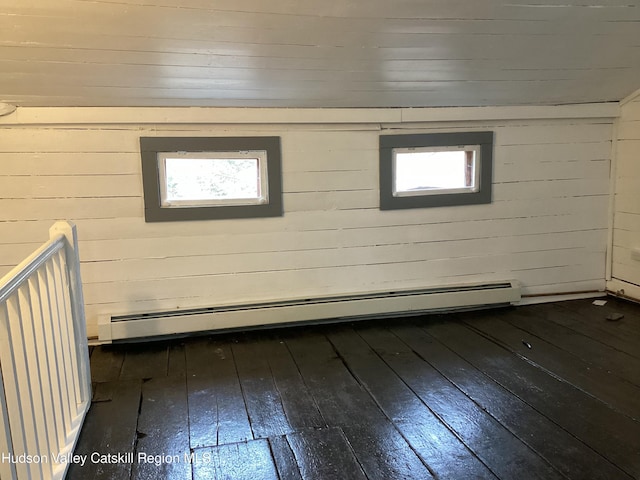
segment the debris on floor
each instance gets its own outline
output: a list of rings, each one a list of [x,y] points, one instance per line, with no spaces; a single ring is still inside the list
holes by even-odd
[[[614,313],[610,313],[610,314],[606,316],[606,320],[609,321],[618,321],[624,318],[624,314],[615,312]]]

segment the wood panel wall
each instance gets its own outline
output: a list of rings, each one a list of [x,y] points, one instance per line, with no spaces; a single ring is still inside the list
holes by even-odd
[[[612,259],[612,276],[614,280],[612,290],[625,289],[625,285],[614,281],[629,283],[624,293],[640,300],[640,96],[636,96],[635,100],[630,101],[622,106],[617,130],[615,190],[615,204]]]
[[[242,302],[494,280],[518,279],[527,295],[604,290],[612,118],[509,120],[401,123],[240,123],[232,124],[198,123],[100,123],[99,108],[96,121],[81,124],[33,122],[5,124],[0,130],[0,275],[41,243],[49,226],[55,219],[68,219],[78,224],[89,333],[95,335],[98,315],[186,308]],[[279,218],[228,220],[148,224],[144,223],[139,136],[211,136],[278,135],[282,138],[285,216]],[[383,133],[445,132],[492,129],[495,133],[493,204],[386,212],[378,210],[378,136]],[[625,215],[640,227],[640,208]]]

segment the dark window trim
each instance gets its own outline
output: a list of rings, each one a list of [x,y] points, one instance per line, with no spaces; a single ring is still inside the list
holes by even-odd
[[[467,205],[492,203],[493,154],[494,132],[454,132],[452,133],[390,135],[380,135],[379,143],[380,167],[379,165],[380,210]],[[410,148],[456,146],[460,145],[480,145],[480,184],[478,192],[466,193],[451,193],[411,196],[393,196],[393,148]]]
[[[283,216],[281,154],[280,137],[140,137],[145,218],[145,222],[181,221],[265,217]],[[158,152],[192,152],[244,151],[246,150],[265,150],[267,154],[267,168],[269,196],[268,203],[257,205],[232,205],[195,207],[191,206],[166,208],[161,206],[159,173],[158,168]]]

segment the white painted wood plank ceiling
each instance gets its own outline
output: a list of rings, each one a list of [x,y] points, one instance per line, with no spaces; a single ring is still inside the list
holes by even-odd
[[[0,0],[0,100],[22,106],[228,106],[251,107],[396,107],[561,104],[620,100],[640,87],[640,2],[633,0],[151,0]]]

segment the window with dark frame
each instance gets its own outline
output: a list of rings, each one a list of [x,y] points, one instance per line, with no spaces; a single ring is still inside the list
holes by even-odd
[[[493,132],[455,132],[453,133],[393,135],[381,135],[379,141],[380,169],[380,209],[384,210],[492,203],[492,182]]]
[[[152,222],[283,216],[280,137],[140,137],[145,211],[145,221]]]

